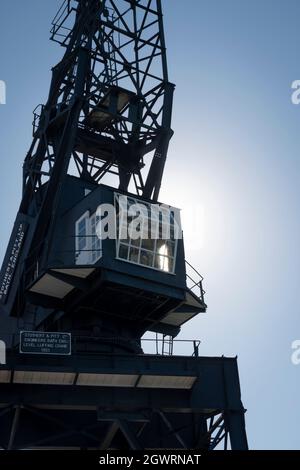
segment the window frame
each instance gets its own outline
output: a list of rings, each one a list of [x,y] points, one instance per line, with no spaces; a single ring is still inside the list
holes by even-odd
[[[96,229],[97,225],[95,219],[95,233],[92,233],[92,219],[97,217],[97,211],[90,215],[90,211],[88,210],[81,215],[79,219],[76,220],[75,225],[75,264],[85,266],[91,266],[101,259],[102,255],[102,240],[97,237]],[[93,260],[93,240],[96,236],[99,243],[99,250],[97,246],[95,252],[100,254]],[[84,219],[85,223],[86,232],[85,236],[81,236],[79,232],[79,226]],[[86,252],[86,262],[84,263],[78,261],[78,259],[83,252]],[[84,249],[80,248],[80,239],[81,237],[86,239],[85,247]]]
[[[170,275],[176,275],[176,265],[178,249],[178,238],[160,239],[162,238],[150,238],[154,242],[153,251],[143,247],[143,240],[148,240],[141,237],[136,240],[130,238],[122,239],[119,238],[119,223],[122,228],[124,226],[123,219],[119,217],[117,210],[120,205],[118,200],[120,196],[125,196],[119,193],[115,193],[114,198],[117,219],[116,224],[117,228],[116,249],[116,260],[133,264],[140,267],[149,269]],[[135,204],[142,204],[148,207],[147,229],[152,233],[151,203],[152,205],[154,203],[135,198],[132,196],[128,196],[128,205],[132,202]],[[173,256],[163,255],[159,254],[158,247],[158,242],[162,242],[164,240],[166,247],[168,243],[174,243],[174,252]],[[172,266],[172,270],[166,270],[162,268],[155,267],[155,265],[159,256],[161,256],[161,260],[163,264],[169,262]],[[149,257],[152,257],[152,265],[140,263],[142,252],[149,254]],[[129,259],[132,248],[138,250],[138,261],[134,261]],[[162,212],[160,212],[160,216],[157,222],[158,226],[156,232],[159,231],[163,224]],[[119,256],[121,247],[125,248],[127,251],[127,259],[123,258]],[[144,234],[144,223],[141,229],[141,233]],[[173,226],[175,225],[175,221],[173,219]],[[163,204],[159,204],[159,206],[164,206]],[[131,243],[137,241],[137,244]],[[169,225],[172,226],[171,222]],[[173,232],[175,233],[175,228]]]

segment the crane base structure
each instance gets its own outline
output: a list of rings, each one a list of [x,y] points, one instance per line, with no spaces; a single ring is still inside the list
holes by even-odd
[[[0,368],[0,444],[3,449],[94,449],[103,450],[186,449],[211,450],[216,448],[246,450],[247,446],[244,418],[245,411],[241,402],[238,372],[236,358],[141,355],[91,354],[80,353],[64,358],[51,357],[46,364],[40,357],[33,361],[29,356],[22,356],[15,351],[9,351],[6,365]]]

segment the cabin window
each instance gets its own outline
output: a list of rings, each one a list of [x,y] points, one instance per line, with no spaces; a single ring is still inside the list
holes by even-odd
[[[97,225],[99,220],[98,216],[94,213],[91,217],[88,211],[87,211],[78,219],[75,225],[76,264],[79,265],[88,265],[96,263],[101,257],[101,239],[97,235]]]
[[[91,216],[90,220],[91,236],[91,260],[92,264],[93,264],[101,258],[101,239],[98,237],[97,232],[97,225],[100,220],[100,217],[96,215],[96,213]]]
[[[117,216],[117,239],[116,250],[118,259],[169,273],[174,273],[177,249],[178,235],[178,212],[174,215],[175,209],[156,204],[155,205],[141,200],[116,194],[115,196]]]

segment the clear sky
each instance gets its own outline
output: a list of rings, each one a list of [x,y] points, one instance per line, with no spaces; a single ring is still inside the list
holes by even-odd
[[[299,423],[300,419],[300,367],[291,364],[291,341],[300,338],[299,258],[300,228],[299,206],[300,192],[300,106],[292,105],[290,87],[293,80],[300,79],[300,0],[163,0],[170,78],[176,85],[173,125],[175,133],[170,149],[163,187],[160,199],[183,209],[187,259],[204,275],[207,294],[208,312],[185,326],[180,338],[198,338],[202,340],[201,351],[203,355],[238,355],[243,401],[247,411],[246,420],[250,447],[258,449],[300,449]],[[59,46],[48,41],[50,23],[60,4],[60,0],[0,0],[0,79],[7,83],[7,104],[0,106],[0,260],[4,254],[21,195],[21,173],[22,163],[31,140],[32,110],[46,99],[51,76],[50,69],[61,57],[62,51]]]

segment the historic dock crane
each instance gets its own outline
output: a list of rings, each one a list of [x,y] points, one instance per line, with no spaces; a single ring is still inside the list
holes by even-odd
[[[244,425],[244,411],[240,398],[236,358],[200,358],[196,346],[193,357],[184,357],[142,354],[141,339],[148,330],[162,335],[163,345],[168,337],[169,350],[182,325],[196,315],[206,310],[201,276],[185,261],[179,211],[158,201],[169,143],[172,136],[171,120],[174,86],[168,78],[161,0],[65,0],[52,24],[51,38],[65,49],[62,59],[54,68],[47,104],[38,106],[34,111],[33,140],[23,166],[23,195],[1,271],[0,284],[1,327],[14,333],[6,365],[0,366],[0,405],[3,409],[0,443],[4,448],[74,447],[111,448],[213,448],[230,436],[232,448],[247,448]],[[48,356],[18,353],[20,330],[35,333],[71,333],[73,340],[71,356]],[[128,229],[128,220],[132,221],[138,214],[140,238],[136,238]],[[106,217],[108,226],[109,237],[101,228]],[[57,436],[56,427],[61,425],[61,433]]]

